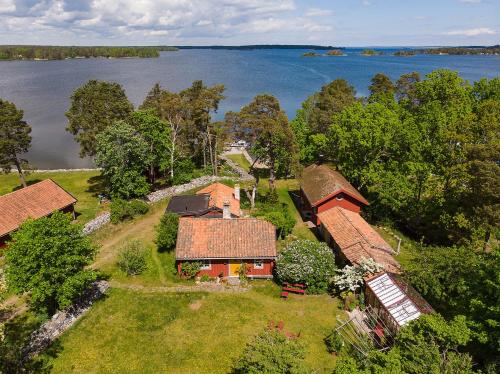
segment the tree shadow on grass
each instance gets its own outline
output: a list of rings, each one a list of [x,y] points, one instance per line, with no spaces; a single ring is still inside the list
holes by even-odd
[[[42,179],[33,179],[31,180],[27,180],[26,183],[29,186],[37,183],[42,181]],[[12,188],[12,192],[19,190],[25,187],[21,184],[20,184]]]
[[[301,203],[300,194],[300,190],[288,190],[289,197],[290,197],[294,205],[300,216],[303,223],[306,224],[307,221],[310,221],[310,219],[306,217],[303,213]],[[308,226],[309,231],[313,233],[317,239],[321,241],[322,239],[318,232],[317,228],[313,228]]]
[[[96,175],[98,176],[94,176],[90,177],[87,181],[88,185],[86,192],[92,193],[94,197],[98,197],[100,194],[104,194],[106,191],[104,179],[102,175]]]
[[[31,334],[35,330],[40,326],[41,320],[35,317],[29,311],[13,319],[5,324],[4,339],[0,347],[0,372],[5,373],[49,373],[52,365],[49,360],[42,356],[33,358],[28,360],[23,360],[23,356],[22,351],[28,342]],[[54,344],[53,352],[59,352],[60,348],[59,343]]]

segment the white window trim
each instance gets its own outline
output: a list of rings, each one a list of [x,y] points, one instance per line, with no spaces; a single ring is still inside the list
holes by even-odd
[[[210,270],[212,269],[211,262],[210,260],[203,260],[201,261],[202,265],[200,266],[200,270]]]
[[[254,269],[264,269],[264,261],[262,260],[254,260]],[[257,263],[260,263],[260,265],[257,265]]]

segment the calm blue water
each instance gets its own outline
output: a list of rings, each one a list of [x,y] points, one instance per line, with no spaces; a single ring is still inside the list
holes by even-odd
[[[78,146],[65,130],[66,120],[64,113],[68,108],[70,95],[78,87],[93,78],[118,82],[123,85],[129,98],[137,107],[155,82],[174,92],[188,87],[193,80],[201,79],[208,85],[223,83],[226,87],[226,99],[222,102],[217,117],[221,118],[227,110],[237,110],[248,102],[258,93],[269,93],[278,97],[289,118],[293,118],[302,101],[326,83],[336,78],[345,78],[356,87],[359,95],[366,95],[371,77],[381,71],[396,80],[403,73],[415,71],[425,74],[439,68],[446,68],[458,71],[466,80],[475,81],[482,77],[500,77],[500,56],[428,56],[396,57],[391,55],[391,50],[386,50],[386,55],[366,57],[360,55],[361,49],[348,49],[345,57],[301,58],[302,50],[266,50],[244,51],[212,50],[184,50],[177,52],[166,52],[156,59],[99,59],[48,61],[22,61],[0,62],[0,97],[13,102],[25,111],[25,118],[32,126],[33,143],[27,158],[39,168],[72,168],[92,166],[89,161],[78,158]]]

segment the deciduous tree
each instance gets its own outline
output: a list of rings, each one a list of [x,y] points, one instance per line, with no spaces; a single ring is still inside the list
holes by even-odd
[[[96,136],[102,132],[117,121],[128,119],[134,108],[127,98],[123,88],[117,83],[113,83],[95,80],[90,80],[84,85],[75,90],[71,97],[71,105],[69,109],[66,113],[68,120],[68,125],[66,129],[75,136],[76,141],[80,144],[80,157],[96,155]]]
[[[57,211],[51,216],[27,221],[12,235],[12,239],[8,244],[6,255],[8,264],[6,272],[6,276],[9,287],[15,292],[19,294],[30,291],[30,304],[36,311],[44,311],[51,314],[57,310],[69,306],[89,285],[96,277],[95,273],[84,268],[93,260],[96,249],[89,238],[83,235],[82,226],[71,223],[71,217]]]
[[[108,189],[111,195],[116,198],[124,198],[141,197],[148,193],[150,189],[149,185],[144,174],[149,168],[151,161],[151,156],[149,152],[149,145],[133,126],[123,121],[117,121],[114,125],[107,128],[100,134],[96,138],[96,155],[95,159],[96,165],[102,168],[102,172]]]

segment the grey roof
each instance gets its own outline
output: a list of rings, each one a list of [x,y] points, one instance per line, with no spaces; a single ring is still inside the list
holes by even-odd
[[[197,216],[202,214],[206,212],[209,208],[209,203],[210,195],[183,195],[179,196],[173,196],[170,201],[165,212],[176,213],[182,216]]]

